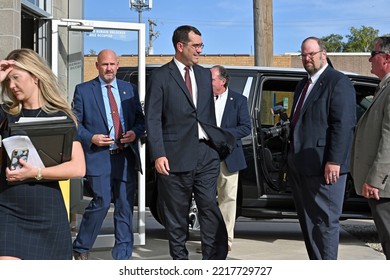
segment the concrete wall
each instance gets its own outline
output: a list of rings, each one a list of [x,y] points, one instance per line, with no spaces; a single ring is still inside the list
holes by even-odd
[[[3,59],[12,49],[20,48],[21,44],[21,31],[20,27],[21,23],[21,4],[20,0],[1,0],[0,3],[0,58]]]

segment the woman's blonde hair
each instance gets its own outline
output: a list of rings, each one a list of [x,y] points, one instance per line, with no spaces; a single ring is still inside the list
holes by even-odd
[[[65,91],[60,86],[57,78],[47,64],[35,51],[25,48],[14,50],[7,55],[6,60],[15,60],[15,68],[16,68],[26,71],[31,75],[36,77],[38,81],[39,94],[39,98],[42,99],[42,110],[49,114],[60,111],[65,112],[75,123],[77,126],[77,119],[67,101],[65,97],[66,95]],[[2,92],[2,99],[4,103],[5,110],[12,115],[19,115],[23,106],[20,101],[16,99],[9,86],[9,80],[5,79],[1,84]]]

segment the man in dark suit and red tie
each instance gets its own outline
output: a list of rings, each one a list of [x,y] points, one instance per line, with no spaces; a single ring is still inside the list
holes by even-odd
[[[172,61],[153,71],[148,81],[145,108],[148,145],[150,155],[157,171],[159,202],[163,216],[162,221],[168,233],[170,254],[173,259],[188,259],[188,252],[186,245],[189,235],[189,213],[191,198],[193,193],[199,212],[203,259],[226,259],[228,246],[227,234],[223,218],[217,204],[216,185],[219,173],[220,159],[216,149],[212,148],[213,144],[223,142],[223,135],[232,135],[221,130],[216,125],[210,70],[198,65],[199,55],[202,51],[203,45],[201,34],[195,27],[185,25],[177,28],[174,32],[172,40],[175,51],[175,55]]]
[[[327,55],[324,43],[316,37],[309,37],[302,42],[301,49],[302,64],[308,74],[298,85],[295,91],[291,118],[290,147],[288,156],[289,176],[293,190],[293,195],[308,254],[310,259],[337,259],[339,239],[339,221],[342,211],[347,175],[349,171],[349,162],[351,147],[356,119],[355,90],[347,76],[332,68],[327,62]]]
[[[79,122],[78,131],[84,150],[87,168],[86,176],[93,192],[93,198],[84,212],[77,236],[73,244],[74,258],[78,260],[88,259],[88,253],[95,241],[112,201],[115,207],[114,212],[115,242],[112,252],[113,259],[126,260],[131,257],[133,248],[133,208],[137,170],[140,170],[140,158],[138,148],[138,138],[145,133],[145,121],[136,85],[116,79],[116,75],[119,64],[116,54],[111,50],[101,50],[97,57],[96,67],[100,75],[91,81],[77,85],[74,93],[73,108]]]

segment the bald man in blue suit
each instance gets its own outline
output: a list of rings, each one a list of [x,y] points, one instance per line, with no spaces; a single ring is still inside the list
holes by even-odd
[[[116,79],[116,74],[119,63],[115,53],[110,50],[103,50],[98,55],[96,65],[100,75],[92,80],[76,86],[73,103],[74,111],[79,121],[78,134],[81,140],[85,155],[87,171],[86,176],[93,192],[93,198],[85,211],[80,225],[78,234],[73,245],[75,259],[80,260],[88,259],[88,253],[93,245],[112,202],[114,202],[114,214],[115,242],[112,252],[113,259],[126,260],[131,257],[133,248],[133,212],[134,196],[136,188],[136,170],[140,171],[140,158],[138,148],[138,140],[145,130],[145,121],[136,86],[132,84]],[[114,123],[113,114],[110,104],[107,85],[111,85],[111,91],[116,101],[120,118],[122,134],[118,137]]]

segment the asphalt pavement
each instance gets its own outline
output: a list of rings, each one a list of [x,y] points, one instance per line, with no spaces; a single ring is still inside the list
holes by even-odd
[[[308,260],[300,230],[298,221],[294,219],[272,220],[259,220],[241,217],[236,220],[235,235],[235,239],[232,247],[232,251],[228,254],[227,260]],[[373,223],[371,220],[348,220],[342,222],[338,260],[385,260],[384,256],[380,251],[373,248],[368,242],[358,236],[363,236],[367,234],[365,231],[372,231]],[[171,260],[169,253],[168,244],[164,228],[153,218],[149,211],[146,212],[146,245],[135,245],[132,259],[137,260]],[[200,246],[200,240],[199,233],[191,231],[190,238],[187,244],[190,260],[201,260],[201,254],[196,253],[196,248]],[[96,248],[90,251],[90,259],[95,260],[112,260],[111,253],[111,248]],[[113,232],[112,212],[110,212],[102,228],[102,232]],[[359,228],[358,232],[352,234],[343,228]]]

